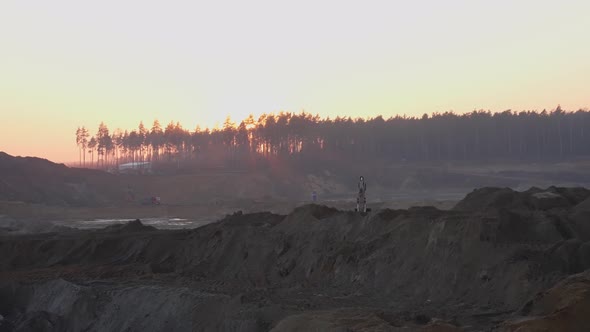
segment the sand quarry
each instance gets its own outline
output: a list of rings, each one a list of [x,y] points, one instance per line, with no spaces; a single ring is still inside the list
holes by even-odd
[[[35,158],[16,158],[0,153],[0,331],[571,331],[588,331],[590,326],[590,193],[584,165],[529,166],[527,172],[471,167],[438,168],[400,167],[369,173],[369,214],[354,213],[354,181],[347,183],[348,175],[332,170],[312,174],[232,171],[222,170],[165,176],[119,176],[94,170],[74,169]],[[162,197],[162,206],[142,206],[138,200],[155,192]],[[125,201],[127,187],[135,189],[137,201]],[[310,203],[309,191],[318,191],[319,202]]]
[[[432,207],[414,207],[407,209],[376,209],[365,215],[321,205],[308,204],[297,207],[287,214],[235,212],[217,221],[195,229],[160,230],[136,220],[99,229],[81,230],[63,226],[26,230],[27,223],[3,217],[0,240],[0,330],[5,331],[588,331],[590,320],[590,191],[582,188],[549,188],[520,192],[499,188],[484,188],[473,191],[448,211]]]

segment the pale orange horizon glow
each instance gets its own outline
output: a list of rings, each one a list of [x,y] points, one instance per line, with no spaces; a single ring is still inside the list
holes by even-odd
[[[0,109],[3,127],[0,131],[0,150],[15,155],[37,156],[60,162],[78,160],[74,134],[77,127],[86,126],[95,135],[99,122],[104,121],[110,129],[135,129],[142,120],[148,129],[156,118],[164,126],[173,119],[192,131],[197,126],[212,128],[230,115],[235,123],[249,116],[282,111],[316,113],[323,117],[347,116],[358,117],[409,115],[450,111],[462,113],[478,109],[495,111],[550,110],[559,105],[569,111],[590,107],[590,46],[588,42],[590,2],[579,0],[549,1],[481,1],[475,0],[425,1],[301,1],[286,3],[271,1],[117,1],[83,2],[70,0],[40,1],[5,0],[0,3]]]

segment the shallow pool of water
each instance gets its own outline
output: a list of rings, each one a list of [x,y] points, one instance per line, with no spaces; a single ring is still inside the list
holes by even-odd
[[[200,227],[212,222],[215,220],[203,219],[192,219],[160,217],[154,218],[144,218],[140,219],[143,224],[155,227],[159,229],[188,229]],[[90,220],[69,221],[53,222],[53,224],[81,229],[94,229],[103,228],[111,225],[120,224],[125,224],[133,219],[92,219]]]

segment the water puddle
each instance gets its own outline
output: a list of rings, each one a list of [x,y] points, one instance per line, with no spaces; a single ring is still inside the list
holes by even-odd
[[[164,218],[161,217],[157,218],[144,218],[140,219],[143,224],[155,227],[159,229],[189,229],[201,227],[215,221],[216,220],[204,219],[199,219],[169,218]],[[134,219],[93,219],[89,220],[69,221],[52,222],[57,225],[71,227],[79,229],[98,229],[117,224],[124,224]]]

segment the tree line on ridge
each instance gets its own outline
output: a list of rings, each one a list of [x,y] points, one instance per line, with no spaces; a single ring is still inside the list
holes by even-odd
[[[514,112],[510,110],[496,113],[481,110],[459,115],[452,112],[425,114],[420,117],[395,116],[385,119],[381,116],[364,119],[347,117],[323,118],[305,112],[295,113],[264,114],[257,119],[252,115],[236,124],[228,117],[221,128],[210,129],[197,127],[193,130],[186,129],[179,123],[171,122],[164,127],[156,119],[149,129],[141,121],[138,128],[127,130],[117,129],[111,132],[105,123],[99,123],[97,132],[92,136],[85,126],[76,129],[76,140],[79,150],[80,166],[106,168],[125,162],[150,161],[160,163],[176,163],[217,161],[225,165],[242,166],[253,161],[277,158],[282,160],[310,162],[333,159],[426,162],[430,161],[545,160],[560,160],[565,158],[589,156],[590,110],[567,112],[558,107],[552,111],[530,111]]]

